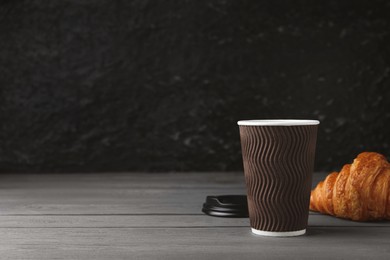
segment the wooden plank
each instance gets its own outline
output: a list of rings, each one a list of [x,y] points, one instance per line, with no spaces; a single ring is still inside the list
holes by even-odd
[[[256,259],[260,258],[273,259],[288,258],[311,259],[347,258],[360,259],[388,259],[390,255],[390,222],[359,223],[335,218],[312,212],[309,218],[308,235],[294,238],[267,238],[255,236],[250,232],[248,219],[237,219],[217,218],[204,215],[199,211],[206,195],[237,194],[245,194],[245,187],[242,175],[237,173],[181,174],[160,174],[150,174],[44,175],[23,175],[1,176],[0,187],[0,256],[5,259],[174,259]],[[314,177],[313,186],[325,176],[317,173]]]
[[[112,174],[34,174],[2,175],[0,183],[0,214],[4,215],[15,214],[153,214],[158,213],[167,214],[171,213],[182,214],[200,214],[200,208],[206,196],[212,194],[245,193],[242,173],[202,173],[174,174],[167,173],[151,174],[132,174],[114,173]]]
[[[60,188],[107,189],[115,188],[119,189],[142,188],[156,188],[160,189],[167,188],[183,189],[190,188],[203,189],[233,187],[245,188],[244,174],[241,172],[187,172],[183,173],[107,173],[85,174],[60,174],[56,173],[50,174],[0,174],[0,189],[25,188],[29,189],[52,188]],[[323,172],[317,172],[313,174],[313,186],[321,180],[327,175]]]
[[[248,227],[249,229],[249,218],[221,218],[204,215],[69,215],[37,215],[33,216],[19,215],[17,216],[0,216],[0,228],[66,228],[74,227],[95,228],[135,228],[158,227]],[[390,233],[390,221],[374,222],[356,222],[323,215],[309,215],[309,226],[312,227],[377,227],[389,228]]]
[[[0,215],[21,214],[200,214],[202,205],[207,195],[230,194],[242,194],[243,190],[239,189],[230,189],[204,189],[200,190],[176,189],[140,189],[118,190],[92,190],[88,191],[80,189],[70,189],[54,190],[56,189],[30,191],[21,189],[17,191],[0,191]]]
[[[237,189],[226,189],[214,190],[189,191],[171,190],[133,190],[115,194],[111,193],[107,195],[100,193],[94,193],[86,194],[76,191],[67,193],[63,192],[53,193],[46,192],[46,195],[22,193],[10,195],[0,192],[0,216],[5,215],[33,215],[62,214],[66,215],[75,214],[110,214],[114,215],[119,214],[201,214],[201,209],[207,195],[239,194],[243,194],[244,191]],[[310,214],[320,214],[315,212],[310,212]]]
[[[36,174],[32,176],[25,174],[1,176],[0,187],[0,215],[23,214],[160,214],[199,214],[206,195],[242,194],[246,193],[242,173],[202,173],[160,174],[110,174],[82,175],[78,174],[64,175]],[[316,179],[323,176],[320,174],[315,174]]]
[[[1,228],[0,245],[0,256],[7,259],[147,259],[333,259],[390,259],[389,229],[379,228],[316,227],[310,228],[306,236],[290,238],[271,238],[255,236],[246,227],[228,228],[223,227],[219,228],[110,228],[64,228],[60,229],[46,228],[41,229],[21,228]]]
[[[108,173],[86,174],[4,174],[0,175],[0,188],[15,188],[19,187],[28,188],[59,188],[63,187],[86,188],[99,188],[103,189],[112,188],[124,189],[137,188],[157,188],[161,189],[166,188],[195,188],[197,189],[230,186],[235,186],[244,187],[244,174],[240,172],[186,172],[184,173]]]

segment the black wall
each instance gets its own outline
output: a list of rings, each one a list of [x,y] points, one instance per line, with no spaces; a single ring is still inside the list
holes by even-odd
[[[242,170],[237,120],[260,118],[307,118],[321,120],[318,144],[316,170],[338,169],[364,150],[378,151],[389,155],[390,99],[390,5],[388,1],[240,1],[158,0],[125,1],[99,0],[27,1],[0,1],[0,172],[101,171]]]

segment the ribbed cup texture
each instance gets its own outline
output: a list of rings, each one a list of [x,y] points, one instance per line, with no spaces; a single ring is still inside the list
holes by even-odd
[[[301,126],[240,126],[240,133],[245,177],[247,188],[249,214],[251,227],[263,231],[273,231],[277,232],[302,230],[307,227],[312,175],[314,163],[317,132],[318,125],[305,125]]]

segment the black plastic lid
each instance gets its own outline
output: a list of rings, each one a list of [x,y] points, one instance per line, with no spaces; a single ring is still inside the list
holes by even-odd
[[[223,195],[221,196],[207,196],[206,201],[203,205],[202,212],[208,215],[218,217],[241,218],[245,218],[249,216],[248,212],[247,197],[244,195]]]

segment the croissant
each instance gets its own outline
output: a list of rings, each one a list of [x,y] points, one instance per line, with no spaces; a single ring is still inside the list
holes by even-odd
[[[385,156],[378,153],[370,152],[363,152],[356,157],[352,164],[346,164],[339,173],[333,172],[328,175],[325,180],[320,182],[315,189],[311,191],[310,206],[310,210],[327,214],[342,218],[351,219],[355,221],[390,220],[390,165]]]

